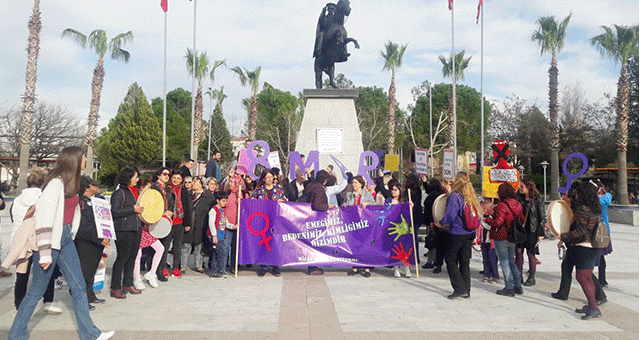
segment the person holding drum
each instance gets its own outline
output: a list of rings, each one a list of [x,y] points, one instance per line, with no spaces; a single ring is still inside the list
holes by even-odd
[[[445,261],[447,266],[447,270],[454,292],[448,296],[449,299],[464,298],[470,298],[470,268],[471,248],[476,234],[475,230],[470,231],[463,225],[464,205],[469,204],[473,206],[477,211],[481,211],[475,192],[466,172],[461,171],[456,174],[447,203],[444,217],[439,221],[434,222],[437,227],[449,226],[448,234],[449,232],[448,240],[445,252]]]
[[[208,214],[210,209],[214,206],[215,198],[213,194],[207,190],[204,190],[202,177],[194,177],[192,180],[192,187],[193,191],[192,196],[193,207],[192,216],[192,228],[184,234],[182,249],[182,263],[187,266],[189,256],[193,248],[195,266],[194,270],[200,273],[205,273],[203,265],[205,261],[201,252],[204,232],[208,226]]]
[[[527,234],[525,242],[516,244],[516,264],[522,276],[524,259],[523,255],[526,248],[529,265],[529,273],[527,279],[522,286],[532,286],[536,284],[535,278],[536,268],[536,255],[539,255],[538,243],[544,238],[545,232],[545,224],[546,220],[544,203],[533,181],[526,179],[520,182],[518,200],[522,206],[526,216],[525,227]]]
[[[165,167],[161,167],[153,176],[153,183],[150,188],[161,193],[164,201],[165,211],[162,218],[170,219],[174,216],[175,198],[172,190],[167,185],[171,177],[171,170]],[[163,243],[163,249],[160,265],[156,271],[157,280],[164,282],[168,280],[169,273],[166,267],[167,250]]]
[[[134,279],[134,287],[139,290],[144,290],[146,288],[142,280],[140,270],[141,261],[143,254],[143,249],[150,247],[154,252],[148,272],[144,274],[144,277],[148,282],[151,287],[156,288],[159,286],[156,274],[155,273],[159,265],[162,255],[164,251],[164,247],[160,241],[149,232],[149,223],[142,223],[141,232],[141,239],[140,244],[134,264],[134,269],[133,273]],[[139,181],[140,201],[142,202],[147,190],[151,189],[151,180],[148,178],[144,178]],[[144,210],[143,213],[149,212],[149,210]],[[144,221],[143,214],[140,218]]]
[[[576,267],[576,279],[579,282],[589,304],[580,309],[576,309],[576,313],[583,313],[582,319],[585,320],[598,317],[602,314],[598,307],[598,303],[596,296],[597,287],[593,279],[593,271],[597,258],[600,253],[600,249],[592,247],[591,239],[600,221],[601,207],[598,196],[598,186],[591,182],[582,182],[578,188],[576,196],[576,202],[572,220],[569,232],[556,234],[560,240],[558,244],[559,248],[563,243],[567,243],[567,249],[566,258],[571,265]]]
[[[504,288],[495,292],[499,295],[508,296],[512,297],[516,294],[523,294],[522,284],[520,272],[515,263],[516,244],[509,239],[514,219],[517,218],[524,223],[525,217],[522,210],[522,206],[515,198],[515,190],[511,184],[504,182],[499,185],[498,190],[498,194],[500,202],[494,207],[493,214],[485,219],[485,222],[491,226],[490,234],[490,238],[494,240],[495,247],[499,262],[503,272],[503,276],[505,284]]]
[[[111,209],[116,236],[115,242],[117,251],[116,258],[112,270],[111,282],[110,289],[111,289],[110,296],[119,299],[125,299],[127,293],[134,294],[140,294],[141,290],[134,288],[133,275],[135,260],[140,243],[141,235],[141,222],[138,216],[144,209],[137,203],[138,195],[138,170],[134,167],[128,167],[121,170],[118,176],[119,188],[115,191],[111,197]]]

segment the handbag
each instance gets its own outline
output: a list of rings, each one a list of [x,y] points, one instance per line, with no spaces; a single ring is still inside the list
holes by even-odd
[[[594,248],[605,248],[609,246],[610,240],[610,236],[607,229],[606,223],[603,222],[601,218],[600,218],[599,222],[594,231],[591,239],[591,243]]]
[[[517,243],[522,243],[526,241],[527,237],[527,233],[523,223],[515,214],[507,203],[505,202],[508,208],[511,212],[513,214],[514,218],[512,222],[512,227],[508,238],[509,242],[519,244]],[[525,216],[525,221],[526,221],[529,210]]]

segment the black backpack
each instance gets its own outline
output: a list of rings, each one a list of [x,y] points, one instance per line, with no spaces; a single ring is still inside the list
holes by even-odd
[[[527,237],[527,233],[523,223],[515,214],[512,210],[507,202],[505,202],[508,208],[511,212],[514,217],[511,227],[512,226],[511,230],[509,234],[509,242],[519,244],[517,243],[522,243],[526,241]],[[526,215],[525,220],[526,222]]]

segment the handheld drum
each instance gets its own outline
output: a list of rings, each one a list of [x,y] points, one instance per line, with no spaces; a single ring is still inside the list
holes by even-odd
[[[445,193],[440,195],[435,199],[433,204],[432,209],[433,218],[435,222],[439,222],[445,216],[446,208],[449,196],[450,195]]]
[[[162,216],[160,220],[157,223],[149,225],[149,233],[156,238],[160,239],[166,237],[170,232],[172,227],[172,223],[171,219],[165,216]]]
[[[569,203],[563,200],[558,200],[550,203],[547,209],[547,222],[552,232],[557,235],[561,233],[565,233],[569,231],[571,223],[573,219],[573,212],[571,208]]]
[[[164,212],[165,205],[163,197],[161,193],[156,190],[149,189],[142,192],[139,196],[137,203],[144,208],[143,212],[139,214],[140,219],[146,223],[151,224],[157,223],[161,218]]]

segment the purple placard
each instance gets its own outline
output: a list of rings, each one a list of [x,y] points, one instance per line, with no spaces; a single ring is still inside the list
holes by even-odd
[[[323,212],[313,211],[310,204],[244,199],[241,205],[241,213],[239,233],[239,264],[257,264],[287,266],[307,266],[311,265],[332,266],[373,266],[414,265],[413,238],[410,232],[410,209],[408,203],[395,205],[369,206],[365,209],[357,206],[342,207]]]

